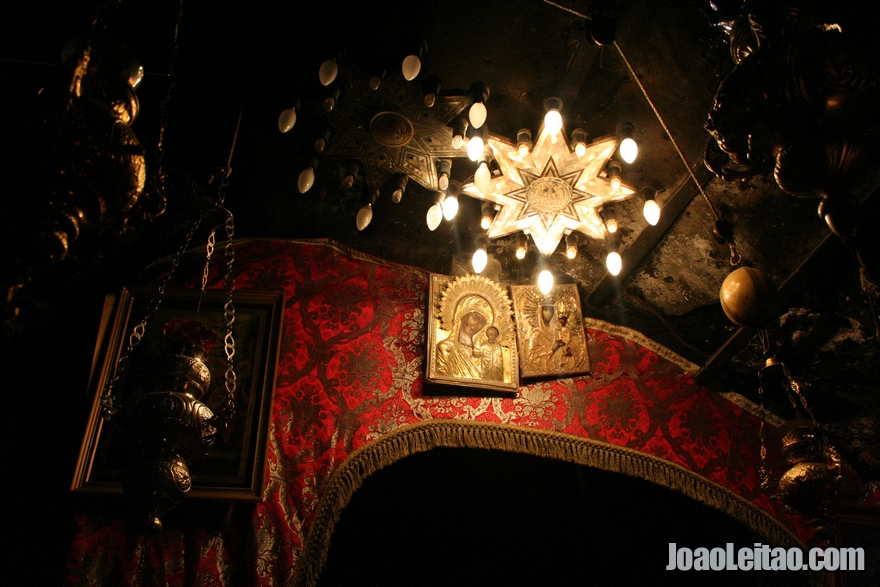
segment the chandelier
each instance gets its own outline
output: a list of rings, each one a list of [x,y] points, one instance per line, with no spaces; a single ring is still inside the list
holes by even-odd
[[[475,274],[484,271],[488,260],[487,247],[491,240],[516,234],[516,258],[526,258],[529,235],[539,253],[546,257],[553,254],[564,237],[566,257],[576,258],[579,237],[603,240],[607,248],[606,265],[609,272],[618,276],[622,267],[616,221],[602,212],[607,205],[643,195],[645,219],[654,226],[661,216],[654,187],[637,188],[624,183],[624,170],[639,155],[631,123],[619,123],[615,133],[589,141],[585,129],[577,128],[567,135],[563,126],[561,98],[551,97],[544,101],[546,115],[535,139],[529,129],[520,129],[515,141],[488,132],[490,90],[484,83],[474,83],[467,95],[441,95],[441,79],[433,75],[421,76],[421,57],[426,48],[424,41],[405,57],[398,71],[373,77],[349,62],[332,58],[322,62],[317,75],[323,97],[309,109],[324,125],[299,176],[298,190],[305,194],[315,183],[315,171],[320,161],[333,160],[343,163],[342,187],[349,190],[362,174],[365,200],[356,217],[357,230],[365,230],[372,222],[374,207],[383,187],[390,184],[391,201],[399,204],[412,180],[434,194],[425,215],[429,230],[456,218],[460,193],[482,201],[480,229],[472,264]],[[462,184],[451,179],[454,160],[466,157],[478,165],[475,173]],[[278,129],[285,134],[296,124],[299,101],[282,112]],[[540,282],[552,287],[552,277],[548,272]]]

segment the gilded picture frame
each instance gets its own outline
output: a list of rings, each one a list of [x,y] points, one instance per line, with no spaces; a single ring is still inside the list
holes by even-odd
[[[535,285],[511,286],[511,290],[517,327],[520,373],[523,378],[562,377],[589,373],[591,366],[577,286],[571,283],[554,285],[550,293],[544,296]]]
[[[501,392],[515,392],[519,386],[519,375],[517,343],[510,299],[506,290],[487,277],[471,275],[456,277],[432,274],[429,289],[428,326],[428,343],[426,367],[426,379],[427,383]]]
[[[193,481],[188,497],[258,502],[262,497],[266,443],[275,383],[283,309],[283,293],[234,292],[235,319],[232,330],[235,342],[234,364],[237,376],[236,413],[229,430],[217,439],[207,455],[189,463]],[[119,296],[107,296],[93,362],[89,388],[92,404],[71,487],[72,491],[82,493],[122,493],[125,459],[119,431],[104,421],[101,414],[101,396],[114,371],[118,358],[126,347],[133,327],[144,317],[147,305],[156,294],[155,289],[125,288]],[[136,394],[133,390],[146,378],[160,353],[162,324],[177,318],[202,322],[222,339],[226,324],[223,312],[226,292],[206,291],[199,308],[199,290],[169,290],[165,294],[161,304],[149,320],[142,341],[132,352],[131,358],[116,387],[117,404],[121,410]],[[211,373],[211,387],[202,400],[213,409],[222,405],[225,398],[224,377],[226,359],[222,341],[211,350],[205,362]]]

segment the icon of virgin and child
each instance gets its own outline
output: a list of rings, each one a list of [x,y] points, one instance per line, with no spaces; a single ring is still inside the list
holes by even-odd
[[[479,295],[465,295],[460,298],[455,306],[450,334],[436,344],[435,359],[436,374],[456,377],[504,382],[511,382],[510,350],[500,343],[501,330],[495,323],[496,313],[487,299]]]

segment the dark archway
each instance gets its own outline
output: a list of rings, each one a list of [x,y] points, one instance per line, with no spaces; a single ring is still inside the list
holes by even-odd
[[[356,492],[335,527],[326,566],[319,579],[319,587],[342,585],[570,585],[603,582],[639,585],[809,585],[805,572],[694,572],[666,571],[670,541],[689,548],[722,546],[731,541],[738,548],[767,540],[724,513],[670,490],[641,479],[566,462],[503,451],[461,448],[439,448],[404,458],[370,476]]]

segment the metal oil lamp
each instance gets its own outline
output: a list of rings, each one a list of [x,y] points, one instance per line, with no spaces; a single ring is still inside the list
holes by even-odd
[[[157,364],[154,390],[142,394],[129,404],[123,412],[121,425],[133,454],[125,479],[124,490],[134,501],[138,510],[146,514],[149,527],[162,528],[161,516],[180,503],[191,489],[192,481],[187,463],[206,455],[223,425],[201,399],[210,387],[211,375],[204,361],[217,340],[217,334],[202,323],[177,318],[162,326],[162,355]]]

